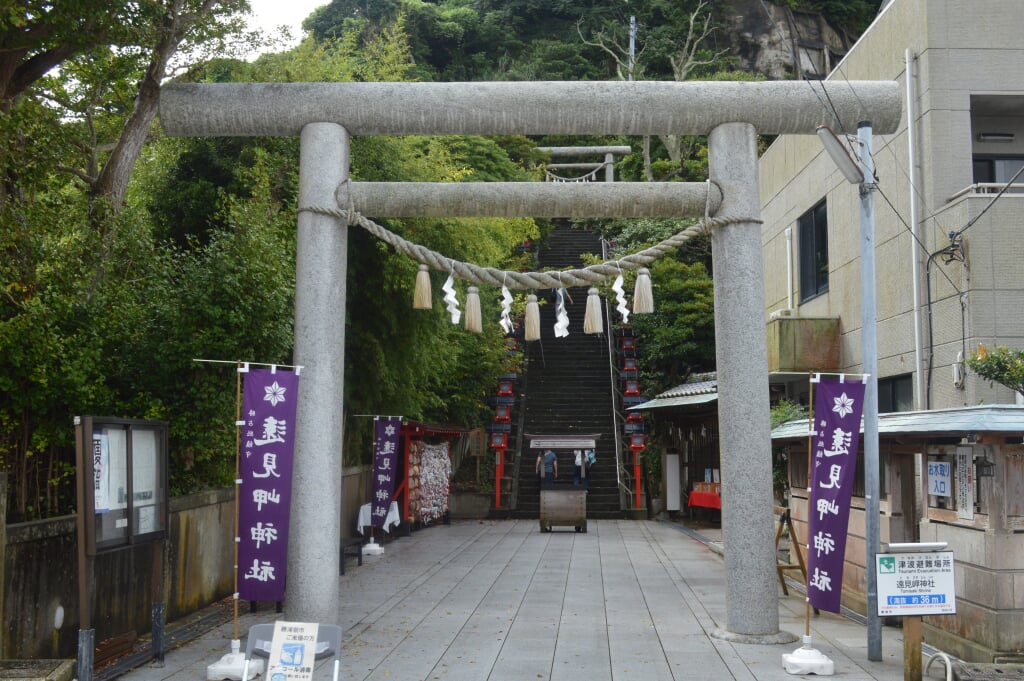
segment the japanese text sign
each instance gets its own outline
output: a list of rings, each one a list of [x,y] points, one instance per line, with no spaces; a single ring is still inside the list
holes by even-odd
[[[374,455],[373,486],[371,512],[371,527],[383,527],[390,506],[398,472],[398,451],[400,431],[400,418],[383,418],[377,417],[375,425]]]
[[[268,672],[265,678],[269,681],[311,681],[313,674],[319,630],[318,623],[285,622],[279,620],[275,622],[270,654],[267,667]]]
[[[956,606],[953,551],[876,554],[876,569],[878,594],[877,609],[879,616],[955,614]]]
[[[951,464],[947,461],[942,461],[929,458],[927,466],[928,494],[938,496],[947,497],[951,497]]]
[[[840,608],[845,550],[852,489],[855,480],[858,441],[865,388],[863,383],[821,379],[815,401],[815,430],[813,438],[812,467],[810,475],[808,549],[808,600],[815,608],[838,613]]]
[[[287,552],[298,375],[288,371],[250,370],[245,380],[242,411],[242,429],[239,498],[238,580],[239,599],[258,601],[282,601],[285,594]]]

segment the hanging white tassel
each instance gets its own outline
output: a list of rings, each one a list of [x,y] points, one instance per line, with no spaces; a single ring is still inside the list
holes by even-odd
[[[637,275],[634,293],[633,310],[633,314],[637,314],[654,313],[652,285],[648,268],[640,268]]]
[[[529,341],[539,340],[540,336],[540,330],[539,307],[536,295],[531,294],[527,298],[527,302],[525,310],[524,335],[524,340]]]
[[[414,309],[432,309],[432,292],[428,266],[420,263],[415,282],[413,306]]]
[[[531,294],[526,297],[526,317],[523,326],[523,340],[541,340],[541,307],[537,301],[537,296]]]
[[[584,333],[591,334],[598,334],[603,332],[603,325],[601,307],[601,303],[597,288],[591,287],[588,291],[584,322]]]
[[[568,337],[569,333],[568,331],[569,321],[565,305],[566,290],[560,287],[556,292],[556,322],[554,325],[554,334],[556,338]]]
[[[476,286],[469,286],[467,292],[465,328],[469,331],[475,333],[482,333],[482,322],[478,289]]]
[[[460,320],[461,316],[454,286],[454,277],[450,274],[442,288],[445,293],[444,299],[447,309],[451,316],[451,320],[452,324],[458,324]]]
[[[510,317],[511,305],[514,299],[507,287],[503,285],[501,291],[502,295],[501,302],[501,314],[499,324],[505,333],[508,334],[512,332],[514,327]]]
[[[623,287],[624,279],[620,273],[614,281],[612,289],[616,294],[616,298],[617,304],[616,309],[621,316],[623,325],[628,324],[628,320],[630,313],[625,296]]]

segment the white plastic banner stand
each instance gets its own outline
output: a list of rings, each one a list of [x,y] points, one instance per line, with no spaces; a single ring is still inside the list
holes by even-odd
[[[362,554],[366,556],[370,555],[374,556],[378,555],[382,555],[384,551],[383,547],[376,543],[374,538],[372,525],[370,531],[370,537],[369,542],[362,547]]]
[[[231,639],[231,653],[224,655],[219,661],[207,666],[206,681],[242,681],[242,673],[247,673],[249,680],[263,673],[264,660],[258,659],[250,660],[247,672],[245,670],[245,656],[240,651],[240,639]]]
[[[804,635],[803,640],[803,645],[792,653],[782,655],[783,667],[788,674],[801,675],[813,674],[821,676],[830,676],[834,674],[834,664],[832,660],[819,651],[812,647],[812,637]]]

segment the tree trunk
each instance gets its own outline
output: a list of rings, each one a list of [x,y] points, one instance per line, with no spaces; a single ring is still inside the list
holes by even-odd
[[[650,135],[645,135],[642,139],[642,149],[644,169],[644,174],[647,182],[654,182],[650,148]]]
[[[154,48],[149,66],[140,84],[134,107],[123,127],[117,142],[95,183],[90,187],[90,193],[94,202],[93,211],[97,215],[96,199],[104,199],[115,214],[122,209],[131,174],[140,155],[159,107],[160,86],[166,74],[168,64],[178,49],[187,31],[215,8],[222,4],[222,0],[205,0],[194,12],[185,12],[184,0],[168,0],[167,12],[160,32],[161,38]]]

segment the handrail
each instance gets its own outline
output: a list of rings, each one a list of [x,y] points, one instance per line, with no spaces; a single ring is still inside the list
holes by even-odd
[[[1007,187],[1006,183],[976,183],[968,186],[952,195],[947,201],[948,203],[962,197],[974,194],[979,194],[984,195],[997,193]],[[1016,183],[1008,186],[1007,192],[1011,194],[1024,192],[1024,184]]]
[[[511,511],[518,509],[518,494],[520,470],[522,462],[522,449],[523,439],[522,435],[524,428],[527,394],[527,377],[528,373],[525,369],[526,361],[524,361],[524,366],[520,371],[521,379],[520,388],[516,397],[518,402],[517,423],[514,436],[515,444],[512,468],[512,480],[507,509]],[[524,350],[524,360],[528,360]]]
[[[617,408],[617,402],[620,398],[617,388],[614,343],[614,334],[612,330],[612,318],[610,306],[606,297],[603,301],[605,309],[605,315],[608,325],[608,332],[606,336],[608,347],[610,387],[612,391],[612,408],[615,454],[616,481],[620,494],[620,507],[623,506],[622,499],[630,499],[630,486],[623,481],[624,466],[622,459],[622,449],[623,427],[624,419]],[[608,242],[601,238],[602,260],[608,260]]]

